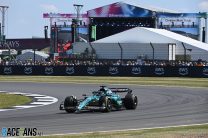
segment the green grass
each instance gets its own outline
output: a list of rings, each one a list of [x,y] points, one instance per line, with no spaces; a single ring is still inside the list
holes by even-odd
[[[13,106],[22,105],[23,105],[32,101],[32,99],[28,97],[20,95],[8,94],[4,93],[0,93],[0,109],[8,108]]]
[[[208,87],[208,79],[206,78],[192,78],[172,77],[102,77],[82,76],[0,76],[0,82],[35,82],[60,83],[77,83],[104,84],[124,84],[143,85],[152,85],[179,86],[198,87]]]
[[[179,127],[165,128],[149,129],[139,130],[125,131],[107,132],[99,132],[89,133],[75,134],[59,136],[43,136],[40,138],[207,138],[208,136],[208,125],[199,125],[195,126]]]

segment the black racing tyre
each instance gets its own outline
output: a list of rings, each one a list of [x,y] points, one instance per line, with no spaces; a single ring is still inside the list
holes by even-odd
[[[68,96],[67,98],[66,96],[64,103],[64,107],[66,112],[71,113],[75,112],[77,104],[77,99],[73,96]],[[69,108],[70,106],[70,110]]]
[[[126,109],[136,109],[138,103],[138,99],[137,96],[136,96],[132,94],[127,94],[124,99],[124,105]]]
[[[111,112],[112,108],[112,104],[110,99],[108,97],[104,96],[100,98],[99,102],[100,106],[104,107],[106,108],[102,111],[105,112]]]

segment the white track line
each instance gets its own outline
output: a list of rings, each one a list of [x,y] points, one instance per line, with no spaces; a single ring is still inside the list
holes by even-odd
[[[2,111],[8,111],[12,109],[0,109],[0,113]]]
[[[13,106],[13,107],[21,109],[19,108],[28,108],[37,107],[35,106],[27,105],[24,105],[20,106]]]
[[[44,95],[36,94],[25,94],[25,96],[37,97],[42,96]]]
[[[0,113],[2,111],[8,111],[22,109],[37,107],[48,105],[55,103],[59,100],[58,99],[54,97],[44,95],[36,94],[27,93],[19,92],[14,92],[0,91],[0,93],[16,94],[21,95],[27,96],[35,99],[35,101],[29,104],[25,105],[16,106],[12,106],[11,109],[0,109]]]
[[[73,135],[85,134],[100,133],[106,133],[117,132],[132,131],[139,131],[144,130],[159,129],[172,128],[181,127],[196,126],[204,125],[208,125],[208,123],[204,123],[200,124],[195,124],[185,125],[171,126],[159,127],[145,128],[131,129],[114,130],[106,131],[97,131],[91,132],[93,131],[89,132],[85,132],[73,133],[57,134],[45,135],[43,136],[58,136]]]
[[[34,103],[30,103],[33,105],[48,105],[48,102],[32,102]]]
[[[51,101],[51,102],[55,100],[52,99],[37,99],[38,102],[42,102],[47,101],[45,102]]]

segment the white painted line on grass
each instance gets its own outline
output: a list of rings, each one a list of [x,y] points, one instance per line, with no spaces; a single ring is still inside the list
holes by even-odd
[[[38,94],[25,93],[21,92],[12,92],[0,91],[1,92],[3,93],[14,94],[27,96],[35,99],[35,101],[26,105],[12,106],[11,108],[7,109],[0,109],[0,113],[2,111],[8,111],[22,109],[26,109],[30,108],[43,106],[52,104],[57,102],[58,100],[57,98],[49,96]]]

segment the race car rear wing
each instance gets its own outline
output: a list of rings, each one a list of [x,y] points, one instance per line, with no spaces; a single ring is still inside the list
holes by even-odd
[[[132,93],[132,90],[128,88],[108,88],[113,92],[118,93],[122,93],[127,92],[128,93]]]

